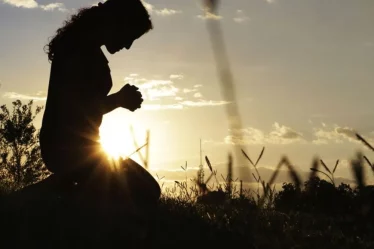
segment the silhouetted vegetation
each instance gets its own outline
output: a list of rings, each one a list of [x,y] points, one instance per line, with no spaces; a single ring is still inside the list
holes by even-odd
[[[267,183],[261,176],[257,168],[265,152],[264,147],[256,160],[252,160],[247,152],[242,151],[249,164],[254,170],[253,176],[259,187],[255,189],[245,189],[240,179],[232,179],[233,160],[229,155],[228,176],[219,175],[208,157],[205,158],[209,171],[205,172],[205,179],[200,169],[195,179],[186,179],[182,181],[176,181],[173,188],[163,188],[163,193],[158,206],[153,208],[151,220],[128,213],[119,196],[116,196],[116,206],[106,205],[94,192],[90,197],[84,192],[78,198],[87,198],[84,207],[62,199],[51,190],[38,191],[36,185],[25,187],[44,178],[47,174],[41,161],[37,138],[38,132],[32,124],[41,107],[32,112],[32,101],[25,105],[15,100],[12,113],[5,106],[1,107],[0,119],[1,179],[0,192],[8,194],[1,197],[0,204],[2,245],[18,248],[26,247],[51,248],[114,248],[121,244],[125,248],[186,248],[207,246],[217,248],[241,246],[247,248],[374,248],[374,186],[366,185],[363,168],[368,166],[373,170],[373,165],[367,156],[360,154],[351,162],[352,173],[357,183],[353,186],[343,183],[335,186],[334,175],[339,165],[339,160],[330,168],[323,160],[317,158],[313,161],[309,178],[304,184],[289,159],[284,156]],[[276,192],[273,184],[281,167],[287,167],[292,182],[284,183],[281,190]],[[358,139],[371,150],[371,145],[362,137],[358,135]],[[16,197],[23,193],[27,198],[20,201]],[[23,192],[9,193],[23,188]],[[163,178],[158,176],[160,186]],[[187,164],[181,168],[187,170]],[[327,180],[318,177],[323,175]]]
[[[41,111],[42,107],[37,106],[34,112],[33,109],[33,102],[31,101],[27,104],[22,104],[22,102],[18,100],[12,103],[12,112],[4,104],[0,108],[0,187],[1,185],[0,193],[7,193],[21,188],[34,183],[46,177],[47,173],[40,154],[39,139],[39,131],[34,127],[33,122],[35,118]]]

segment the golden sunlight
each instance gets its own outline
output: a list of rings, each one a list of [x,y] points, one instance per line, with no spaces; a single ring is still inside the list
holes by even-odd
[[[134,135],[137,142],[139,147],[145,144],[145,130],[144,135],[139,133],[138,129],[132,134],[130,127],[130,123],[126,121],[126,117],[125,116],[114,113],[104,116],[103,122],[100,128],[100,142],[103,149],[108,155],[110,157],[116,159],[120,157],[124,158],[134,153],[137,149],[134,143]]]

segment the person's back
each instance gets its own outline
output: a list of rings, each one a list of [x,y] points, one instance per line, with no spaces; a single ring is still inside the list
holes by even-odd
[[[67,171],[70,166],[76,168],[83,164],[82,159],[86,161],[93,152],[98,149],[99,130],[102,120],[102,114],[98,109],[97,103],[101,102],[108,94],[112,86],[112,84],[108,62],[105,57],[100,48],[93,51],[89,51],[83,52],[79,51],[72,54],[65,54],[63,53],[56,55],[52,62],[50,80],[46,108],[43,118],[41,133],[40,138],[43,158],[47,166],[52,172],[57,173],[61,170]]]

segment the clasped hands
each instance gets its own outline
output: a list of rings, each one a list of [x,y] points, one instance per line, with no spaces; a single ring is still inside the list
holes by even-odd
[[[142,95],[139,90],[139,88],[133,85],[127,84],[121,88],[116,94],[116,101],[119,107],[122,107],[127,109],[133,112],[137,109],[140,108],[143,101]]]

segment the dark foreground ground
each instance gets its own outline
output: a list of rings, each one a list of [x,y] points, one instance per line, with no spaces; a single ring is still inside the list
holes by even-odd
[[[291,184],[284,185],[283,191],[276,194],[272,200],[268,199],[263,205],[251,198],[241,197],[227,198],[222,202],[200,204],[184,198],[170,198],[163,196],[156,207],[146,207],[148,216],[144,216],[145,211],[135,208],[119,199],[111,202],[94,195],[90,197],[75,196],[75,199],[59,198],[46,190],[38,196],[34,194],[28,198],[12,195],[1,198],[1,248],[207,248],[296,248],[356,248],[374,248],[374,225],[372,206],[373,192],[370,186],[362,190],[352,189],[347,185],[336,186],[317,179],[314,183],[308,185],[301,191]]]

